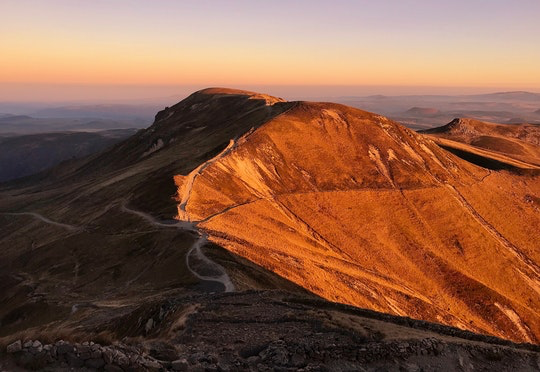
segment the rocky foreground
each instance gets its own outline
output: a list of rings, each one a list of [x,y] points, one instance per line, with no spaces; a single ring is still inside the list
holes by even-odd
[[[140,336],[126,337],[120,342],[104,345],[92,342],[78,342],[58,341],[47,343],[36,340],[15,340],[7,346],[0,363],[0,370],[43,369],[53,371],[73,370],[102,371],[352,371],[428,371],[449,370],[530,371],[540,369],[540,347],[528,344],[518,345],[493,337],[480,335],[440,325],[363,310],[306,297],[291,297],[289,293],[278,291],[249,291],[241,293],[198,295],[189,299],[173,300],[154,305],[147,318],[139,318],[137,325]]]

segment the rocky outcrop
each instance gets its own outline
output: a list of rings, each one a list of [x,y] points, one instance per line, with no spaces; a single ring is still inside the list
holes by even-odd
[[[280,339],[261,346],[248,346],[242,355],[230,353],[226,356],[210,353],[202,346],[181,358],[171,361],[158,360],[133,347],[124,345],[104,346],[91,342],[85,342],[81,344],[61,341],[43,345],[37,340],[25,342],[22,348],[20,339],[7,347],[7,351],[15,358],[17,366],[28,369],[37,370],[48,368],[56,370],[75,370],[119,372],[126,371],[191,371],[195,370],[216,371],[270,371],[274,370],[293,371],[299,370],[310,371],[325,371],[349,369],[356,370],[362,366],[371,367],[394,365],[400,370],[413,371],[420,371],[427,367],[436,369],[453,365],[469,370],[479,367],[494,367],[506,365],[536,368],[540,368],[540,360],[535,352],[518,351],[500,346],[470,345],[460,345],[434,338],[426,338],[419,340],[396,340],[388,342],[368,342],[362,345],[354,344],[345,345],[325,341],[299,340],[295,344]]]
[[[480,335],[441,325],[330,303],[314,297],[291,297],[291,293],[276,291],[245,291],[241,292],[195,296],[188,299],[167,301],[152,314],[154,319],[160,318],[146,337],[127,338],[109,345],[87,342],[80,343],[60,341],[51,344],[34,340],[16,340],[0,351],[0,370],[13,370],[20,367],[27,369],[107,371],[275,371],[396,370],[412,371],[457,370],[527,371],[539,369],[540,347],[533,345],[518,345],[498,338]],[[4,350],[9,357],[4,359]]]
[[[162,364],[150,356],[146,355],[135,348],[124,345],[103,346],[94,342],[72,343],[61,340],[52,344],[43,344],[37,340],[27,340],[23,342],[19,339],[6,347],[7,353],[13,356],[17,365],[24,368],[33,369],[42,369],[46,367],[52,367],[110,371],[157,370],[164,368]]]

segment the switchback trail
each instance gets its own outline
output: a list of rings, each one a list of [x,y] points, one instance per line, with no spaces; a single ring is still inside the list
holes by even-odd
[[[223,285],[225,292],[234,292],[235,288],[224,267],[205,256],[201,249],[201,247],[208,242],[208,236],[206,233],[202,233],[197,229],[196,224],[186,221],[171,220],[167,221],[161,221],[157,220],[152,216],[143,212],[131,209],[124,204],[122,204],[122,211],[133,214],[146,220],[149,224],[160,227],[171,228],[175,228],[198,233],[198,238],[193,244],[186,255],[186,265],[188,269],[194,276],[203,281],[212,282],[217,282]],[[209,270],[216,273],[215,275],[203,275],[197,272],[192,266],[190,262],[193,258],[199,262],[204,263]]]

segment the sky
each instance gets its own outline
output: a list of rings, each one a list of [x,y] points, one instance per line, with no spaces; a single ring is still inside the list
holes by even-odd
[[[271,94],[320,96],[329,95],[482,92],[502,90],[524,90],[540,92],[540,0],[352,0],[312,1],[174,0],[0,0],[0,100],[42,100],[96,98],[108,99],[158,97],[210,86],[266,89]]]

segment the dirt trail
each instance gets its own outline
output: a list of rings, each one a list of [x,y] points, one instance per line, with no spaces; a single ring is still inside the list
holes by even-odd
[[[235,139],[231,139],[227,147],[221,152],[217,155],[211,159],[203,163],[196,168],[188,174],[186,180],[182,186],[181,191],[182,196],[181,198],[181,202],[179,206],[179,214],[182,213],[183,215],[179,217],[184,221],[189,221],[189,217],[186,211],[186,206],[190,198],[194,182],[197,176],[199,176],[202,172],[206,168],[210,165],[226,155],[232,150],[235,145],[236,141]]]
[[[146,220],[148,223],[158,227],[177,228],[187,230],[195,232],[199,232],[198,231],[194,223],[186,221],[175,220],[161,221],[157,220],[152,216],[143,212],[135,210],[129,208],[124,204],[122,204],[121,209],[122,211],[136,215]]]
[[[124,205],[122,205],[122,210],[142,218],[152,225],[160,227],[171,228],[175,228],[198,233],[198,238],[193,244],[186,255],[186,265],[189,271],[196,277],[203,281],[222,283],[225,292],[235,292],[235,287],[227,273],[224,267],[205,256],[201,249],[208,241],[208,235],[204,232],[202,233],[197,229],[196,224],[188,221],[171,220],[169,221],[161,221],[157,220],[152,216],[143,212],[131,209]],[[204,263],[206,267],[217,274],[212,276],[199,274],[192,266],[190,263],[190,259],[194,254],[198,261]]]
[[[206,257],[201,250],[201,247],[208,242],[208,234],[202,233],[197,241],[193,244],[191,248],[186,255],[186,265],[190,271],[192,273],[201,280],[206,281],[213,281],[221,283],[225,288],[225,292],[235,292],[235,287],[223,266],[222,266]],[[190,262],[190,258],[194,253],[198,260],[204,262],[208,266],[213,268],[222,274],[216,276],[210,276],[202,275],[198,273],[191,267]]]
[[[27,215],[35,218],[45,223],[63,228],[70,231],[76,231],[81,229],[81,227],[76,226],[57,222],[49,219],[37,213],[33,212],[21,212],[17,213],[13,212],[0,213],[3,215],[13,215],[11,216]]]

